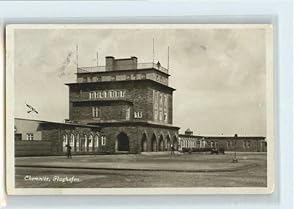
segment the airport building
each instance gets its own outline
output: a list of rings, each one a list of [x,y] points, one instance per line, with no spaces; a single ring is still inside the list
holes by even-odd
[[[190,129],[187,129],[184,134],[179,134],[179,151],[199,151],[207,149],[207,148],[218,149],[222,148],[226,151],[252,152],[267,152],[267,143],[264,136],[237,136],[239,135],[227,136],[222,135],[216,136],[208,136],[194,135]]]
[[[69,88],[69,119],[64,123],[58,123],[46,121],[39,121],[20,119],[15,118],[15,127],[16,155],[27,155],[25,144],[39,143],[40,150],[51,150],[51,154],[64,154],[65,144],[70,144],[74,153],[82,154],[113,153],[134,153],[164,151],[170,150],[172,145],[176,149],[178,149],[178,133],[179,127],[173,126],[173,93],[175,89],[169,86],[168,78],[169,78],[168,70],[160,65],[160,63],[138,63],[138,59],[134,57],[123,59],[116,59],[113,57],[106,57],[106,66],[84,67],[78,67],[76,74],[77,78],[76,82],[66,84]],[[46,149],[49,145],[52,149]]]

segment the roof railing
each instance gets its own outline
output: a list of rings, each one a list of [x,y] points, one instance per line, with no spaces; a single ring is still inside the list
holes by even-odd
[[[83,67],[79,67],[77,68],[77,72],[78,74],[83,73],[89,73],[104,72],[109,71],[107,72],[112,72],[118,70],[125,70],[123,71],[130,70],[137,70],[148,69],[152,69],[152,68],[160,71],[164,73],[168,74],[168,69],[163,67],[159,64],[155,63],[139,63],[135,64],[124,65],[106,66],[101,66]],[[112,69],[113,67],[113,70],[109,70],[107,69]]]

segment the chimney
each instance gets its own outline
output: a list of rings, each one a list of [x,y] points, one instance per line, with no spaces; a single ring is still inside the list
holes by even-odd
[[[106,71],[113,71],[114,69],[114,64],[115,58],[112,56],[106,56],[105,61]]]
[[[133,56],[131,56],[132,64],[132,69],[137,69],[138,59],[137,57]]]

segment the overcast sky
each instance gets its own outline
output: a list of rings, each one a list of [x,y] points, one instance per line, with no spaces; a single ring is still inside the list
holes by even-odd
[[[132,56],[138,57],[138,62],[152,62],[152,39],[155,38],[155,63],[159,60],[162,65],[167,67],[167,47],[170,46],[170,86],[176,89],[173,96],[174,102],[174,125],[181,127],[180,132],[184,132],[187,128],[191,128],[195,134],[208,135],[232,135],[236,133],[240,135],[265,135],[266,129],[265,90],[266,80],[265,57],[265,30],[252,28],[246,29],[237,28],[233,29],[169,29],[161,30],[145,29],[141,30],[131,29],[37,29],[16,29],[15,36],[15,112],[16,117],[37,119],[53,121],[62,121],[68,117],[68,87],[63,83],[75,81],[76,61],[76,43],[79,47],[79,66],[96,66],[96,53],[99,52],[99,59],[100,65],[104,65],[105,56],[114,56],[118,58],[124,58]],[[39,111],[39,115],[27,114],[25,103],[29,103]]]

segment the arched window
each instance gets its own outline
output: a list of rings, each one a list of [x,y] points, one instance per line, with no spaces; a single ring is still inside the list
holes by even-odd
[[[67,134],[64,134],[63,137],[62,146],[62,150],[65,151],[66,151],[66,146],[68,143],[68,138]]]
[[[76,136],[75,149],[75,151],[78,152],[80,151],[80,136],[78,133]]]
[[[70,137],[69,144],[73,149],[75,145],[75,138],[74,134],[71,134]]]
[[[91,152],[93,151],[93,135],[90,135],[88,139],[88,151]]]
[[[98,151],[99,145],[99,137],[97,134],[94,138],[94,151]]]
[[[87,149],[88,146],[87,145],[88,140],[87,135],[84,135],[83,141],[82,145],[83,143],[83,151],[85,151],[86,153]]]

